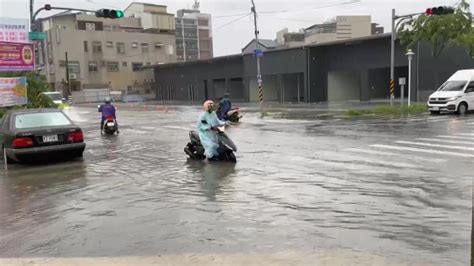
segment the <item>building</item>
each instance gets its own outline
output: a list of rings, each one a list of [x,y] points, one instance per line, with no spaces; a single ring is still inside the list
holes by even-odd
[[[383,28],[374,23],[371,22],[371,16],[337,16],[333,21],[321,24],[316,24],[305,29],[305,45],[311,44],[329,42],[340,40],[363,37],[383,33]]]
[[[305,33],[303,32],[290,32],[289,33],[288,28],[284,28],[284,29],[278,32],[277,33],[277,37],[276,41],[278,48],[289,48],[293,47],[302,46],[305,44]]]
[[[285,49],[268,50],[261,59],[261,71],[263,82],[263,96],[265,102],[332,102],[353,100],[357,101],[388,100],[389,96],[391,34],[379,34],[354,39],[329,42]],[[155,76],[157,87],[157,98],[161,100],[174,100],[196,102],[201,102],[205,99],[216,99],[228,91],[233,100],[257,102],[256,58],[251,54],[238,54],[210,60],[155,66]],[[413,61],[411,98],[423,101],[457,70],[474,68],[474,59],[464,47],[448,47],[439,58],[433,58],[430,44],[422,43],[414,50],[415,54]],[[401,77],[408,77],[408,62],[404,48],[397,42],[395,48],[395,77],[396,85],[395,96],[399,98],[401,86],[397,83]],[[405,95],[408,95],[408,89],[405,85]]]
[[[259,39],[259,41],[260,49],[265,52],[266,51],[272,50],[276,49],[277,45],[276,41],[268,39]],[[242,54],[253,54],[255,49],[256,49],[257,45],[256,46],[257,43],[255,39],[254,39],[248,43],[243,49],[242,47]]]
[[[40,43],[40,64],[44,66],[43,71],[52,87],[58,90],[64,90],[67,96],[66,57],[67,52],[68,67],[71,91],[78,91],[86,89],[100,89],[105,88],[116,91],[121,91],[126,94],[149,94],[153,92],[154,77],[150,70],[145,72],[142,68],[147,66],[168,63],[176,61],[175,48],[175,32],[174,15],[168,14],[166,6],[136,3],[132,3],[128,8],[124,10],[125,17],[120,19],[111,19],[97,18],[94,14],[65,12],[39,20],[41,29],[46,33],[46,40]]]
[[[212,19],[210,14],[204,14],[199,11],[199,2],[196,0],[193,9],[182,9],[177,11],[176,24],[176,38],[177,60],[181,62],[188,61],[209,59],[213,57]]]

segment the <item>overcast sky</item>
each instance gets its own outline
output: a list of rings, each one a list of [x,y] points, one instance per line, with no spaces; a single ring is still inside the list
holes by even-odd
[[[258,12],[262,12],[258,20],[261,38],[276,39],[276,32],[286,27],[291,31],[296,31],[314,24],[323,22],[337,15],[372,15],[372,21],[380,24],[385,27],[387,32],[390,26],[391,9],[396,8],[398,14],[422,12],[428,7],[443,5],[453,5],[459,2],[458,0],[361,0],[357,3],[347,4],[356,0],[255,0]],[[201,0],[201,12],[213,14],[214,55],[217,56],[240,53],[242,48],[253,38],[253,21],[251,16],[243,17],[250,12],[251,0]],[[103,7],[109,8],[113,7],[124,9],[133,1],[129,0],[35,0],[35,10],[47,3],[58,6],[67,7],[78,7],[86,9],[97,9]],[[0,0],[0,17],[12,17],[27,18],[29,14],[29,0]],[[175,14],[178,9],[191,7],[195,0],[141,0],[137,2],[145,2],[159,4],[168,6],[168,12]],[[41,13],[46,16],[48,12]]]

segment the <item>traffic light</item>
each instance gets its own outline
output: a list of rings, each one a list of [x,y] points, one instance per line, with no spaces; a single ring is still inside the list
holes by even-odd
[[[115,19],[124,17],[124,15],[123,11],[119,10],[107,9],[101,9],[96,11],[96,17],[100,17],[107,18]]]
[[[426,9],[425,14],[430,16],[433,15],[444,15],[453,14],[455,11],[456,10],[452,7],[442,6],[438,6],[440,7],[434,7]]]

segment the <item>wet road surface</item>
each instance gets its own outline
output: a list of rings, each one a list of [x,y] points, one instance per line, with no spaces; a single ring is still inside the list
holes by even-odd
[[[87,145],[84,160],[43,166],[12,165],[7,173],[0,174],[0,258],[57,257],[106,257],[139,256],[274,253],[292,251],[311,253],[335,250],[360,252],[405,262],[445,265],[467,265],[470,259],[471,193],[474,153],[474,117],[444,116],[384,119],[349,119],[293,113],[274,113],[262,120],[256,113],[245,113],[241,124],[228,129],[228,134],[238,146],[237,164],[206,164],[186,160],[183,148],[188,140],[188,131],[194,128],[199,109],[192,107],[174,107],[169,112],[120,110],[121,135],[114,137],[100,137],[96,109],[75,107],[66,112],[85,130]]]

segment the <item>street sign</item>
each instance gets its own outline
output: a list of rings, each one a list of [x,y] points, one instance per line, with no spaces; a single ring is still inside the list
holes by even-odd
[[[263,51],[260,49],[255,49],[254,52],[254,56],[259,57],[263,57]]]
[[[29,43],[28,36],[29,23],[28,19],[19,19],[0,17],[0,42],[8,42],[25,43]]]
[[[400,79],[399,77],[399,85],[406,85],[406,78],[405,77],[401,77]]]
[[[45,40],[46,38],[46,34],[43,32],[29,32],[28,36],[31,41],[40,40]]]

